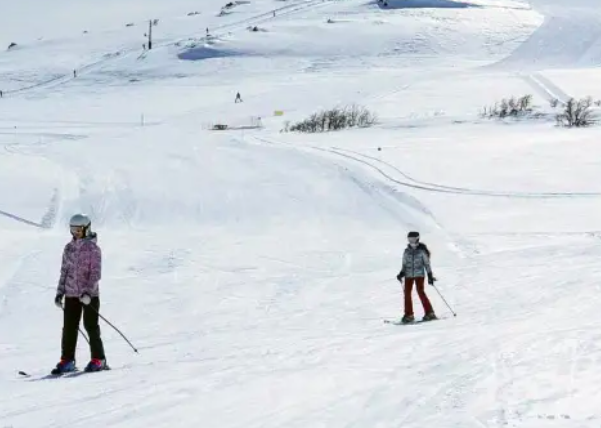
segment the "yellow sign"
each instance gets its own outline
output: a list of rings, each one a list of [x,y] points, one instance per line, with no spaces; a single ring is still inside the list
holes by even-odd
[[[275,112],[274,110],[274,116],[283,116],[284,114],[284,112],[280,110],[276,110]]]

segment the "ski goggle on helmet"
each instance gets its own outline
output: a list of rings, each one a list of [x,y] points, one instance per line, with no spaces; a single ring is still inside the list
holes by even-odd
[[[81,231],[83,232],[83,236],[87,236],[90,231],[91,221],[87,215],[81,214],[76,214],[71,217],[69,224],[71,233],[75,233]]]
[[[416,244],[419,242],[419,238],[420,238],[419,232],[411,231],[413,232],[409,232],[407,236],[408,242],[411,244]]]

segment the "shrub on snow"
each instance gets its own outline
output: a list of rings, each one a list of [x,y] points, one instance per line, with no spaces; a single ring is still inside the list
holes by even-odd
[[[517,118],[527,116],[533,112],[532,101],[532,95],[525,95],[519,98],[513,97],[513,96],[507,99],[503,99],[492,106],[484,107],[482,111],[481,116],[485,118],[499,118],[501,119],[509,117]]]
[[[554,110],[553,114],[558,126],[569,127],[586,127],[595,124],[597,121],[592,106],[595,105],[600,106],[601,102],[594,102],[590,96],[579,100],[571,99],[565,102],[555,98],[549,100],[549,105]],[[548,117],[548,114],[539,112],[535,113],[531,95],[526,95],[519,98],[513,97],[501,100],[492,106],[484,108],[481,113],[481,117],[490,119],[497,118],[502,119],[510,117],[514,118],[527,117]]]
[[[341,108],[335,108],[312,114],[310,117],[302,121],[291,125],[286,124],[285,131],[312,133],[332,131],[358,127],[363,128],[373,126],[377,121],[377,116],[366,108],[354,104]]]
[[[557,114],[556,117],[557,125],[565,127],[586,127],[595,123],[596,121],[593,115],[591,108],[593,101],[591,97],[587,97],[587,98],[576,100],[572,98],[563,105],[563,111]]]

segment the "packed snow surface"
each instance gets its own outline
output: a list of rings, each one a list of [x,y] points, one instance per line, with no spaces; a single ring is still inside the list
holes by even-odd
[[[596,127],[575,130],[556,127],[549,101],[601,96],[601,10],[596,0],[386,0],[251,0],[247,1],[187,0],[4,0],[0,12],[0,320],[0,428],[424,428],[591,428],[601,426],[600,322],[601,240],[601,132]],[[59,360],[62,313],[53,304],[69,217],[78,211],[90,215],[102,249],[101,313],[133,341],[138,354],[105,322],[100,325],[112,371],[62,379],[42,379]],[[418,229],[431,250],[437,288],[426,288],[441,321],[408,326],[384,324],[403,315],[403,288],[396,280],[408,231]],[[366,107],[379,116],[375,127],[320,134],[281,133],[285,127],[320,110],[354,103]],[[504,98],[528,94],[540,114],[531,120],[485,120],[478,113]],[[80,336],[77,365],[84,367],[89,357],[88,346]],[[413,296],[418,319],[423,315],[418,298]],[[148,29],[152,28],[153,49],[148,51]]]

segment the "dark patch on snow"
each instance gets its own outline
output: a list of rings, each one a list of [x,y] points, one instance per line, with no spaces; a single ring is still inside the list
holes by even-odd
[[[451,9],[455,8],[459,9],[468,8],[482,8],[483,6],[467,2],[448,0],[375,0],[369,4],[375,4],[381,9],[387,10],[398,9],[406,9],[429,8],[435,9],[440,8]]]
[[[224,50],[216,49],[206,46],[197,46],[186,49],[178,54],[178,58],[181,60],[196,61],[211,59],[216,58],[223,58],[227,57],[238,56],[237,52],[228,51]]]

